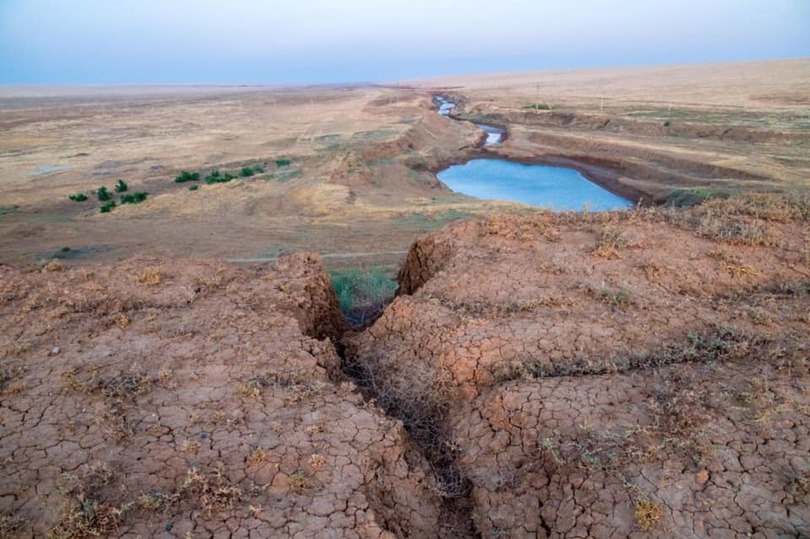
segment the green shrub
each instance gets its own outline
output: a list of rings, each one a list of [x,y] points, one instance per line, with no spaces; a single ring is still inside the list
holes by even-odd
[[[718,198],[728,198],[728,193],[723,192],[711,187],[697,187],[693,188],[681,188],[675,189],[667,196],[666,205],[677,207],[685,207],[699,205],[711,199]]]
[[[121,204],[137,204],[142,202],[147,199],[148,193],[146,192],[136,192],[131,194],[123,194],[121,197]]]
[[[242,177],[249,177],[254,175],[255,173],[254,169],[250,167],[243,167],[241,170],[239,175]]]
[[[175,179],[175,183],[183,183],[193,181],[200,181],[200,173],[198,172],[181,171],[181,172]]]
[[[190,192],[191,191],[195,191],[199,189],[199,185],[193,185],[189,187]]]
[[[291,160],[289,159],[284,158],[275,160],[276,167],[286,167],[290,165],[291,164]]]
[[[82,202],[88,200],[88,198],[85,194],[81,193],[76,193],[78,194],[69,195],[69,199],[72,201],[78,202]]]
[[[538,103],[534,104],[531,104],[527,106],[523,107],[526,109],[535,110],[551,110],[551,106],[549,104],[545,103]]]
[[[668,120],[663,123],[664,128],[665,127],[669,127],[671,124],[672,123]]]
[[[111,200],[113,195],[109,192],[105,186],[101,186],[96,192],[99,201],[105,202]]]
[[[206,184],[222,183],[226,183],[231,181],[235,177],[229,173],[222,173],[218,170],[214,170],[205,177]]]
[[[330,274],[333,286],[342,310],[348,312],[356,309],[380,306],[392,298],[398,286],[396,280],[388,275],[381,267],[364,269],[356,268],[331,270]]]
[[[119,179],[115,185],[114,188],[115,192],[120,193],[126,192],[128,189],[128,185],[121,179]]]
[[[265,171],[264,167],[257,165],[253,167],[253,170],[258,174],[264,173]]]
[[[100,208],[100,212],[103,213],[108,213],[112,211],[116,206],[116,204],[114,200],[107,200]]]

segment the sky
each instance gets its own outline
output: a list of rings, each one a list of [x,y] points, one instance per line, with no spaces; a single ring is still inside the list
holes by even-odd
[[[0,84],[204,83],[225,84],[295,84],[398,81],[453,74],[810,57],[810,0],[277,0],[0,0]]]

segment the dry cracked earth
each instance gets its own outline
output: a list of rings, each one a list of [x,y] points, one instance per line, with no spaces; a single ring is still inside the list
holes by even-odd
[[[540,211],[457,223],[415,242],[400,273],[400,293],[375,322],[362,330],[345,326],[327,275],[316,257],[299,253],[250,269],[210,260],[133,259],[114,265],[65,268],[55,262],[38,270],[0,269],[0,391],[0,536],[253,537],[810,537],[810,248],[810,212],[805,201],[749,196],[685,209],[643,209],[605,214],[552,214]]]

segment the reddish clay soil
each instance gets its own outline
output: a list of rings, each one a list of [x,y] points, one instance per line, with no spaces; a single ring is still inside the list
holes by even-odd
[[[0,462],[0,536],[331,537],[810,537],[810,340],[810,213],[807,202],[749,195],[687,209],[650,209],[604,214],[552,214],[540,211],[457,223],[415,242],[400,273],[400,294],[371,327],[354,331],[344,324],[327,276],[316,256],[301,254],[282,257],[272,264],[241,268],[211,260],[132,259],[115,265],[66,268],[55,262],[35,271],[0,267]]]
[[[807,205],[782,205],[760,196],[681,210],[645,210],[614,214],[507,216],[457,224],[414,243],[400,276],[401,294],[373,326],[348,340],[348,357],[361,367],[383,406],[407,420],[430,460],[453,463],[453,478],[461,478],[469,494],[471,523],[483,537],[703,537],[794,537],[810,535],[810,405],[807,338],[810,319]]]
[[[341,319],[328,277],[315,258],[296,254],[256,269],[239,269],[216,261],[135,259],[114,266],[30,272],[2,268],[2,404],[0,408],[0,460],[3,464],[0,485],[1,536],[87,537],[91,535],[141,537],[384,537],[431,534],[437,527],[439,503],[427,465],[409,442],[401,424],[365,403],[350,383],[341,380],[339,358],[328,337],[342,331]]]

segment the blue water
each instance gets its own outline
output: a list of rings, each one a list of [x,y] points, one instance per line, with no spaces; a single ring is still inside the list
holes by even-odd
[[[506,133],[503,129],[489,125],[476,123],[475,125],[486,133],[486,138],[483,144],[485,146],[489,146],[496,145],[502,142]],[[434,96],[435,101],[439,105],[438,114],[442,116],[448,117],[456,105],[443,96]]]
[[[437,177],[452,190],[467,195],[483,199],[516,201],[534,206],[552,209],[556,211],[573,210],[600,211],[632,208],[632,203],[587,180],[582,174],[573,169],[544,165],[528,165],[500,159],[474,159],[463,165],[452,166],[438,173]]]

